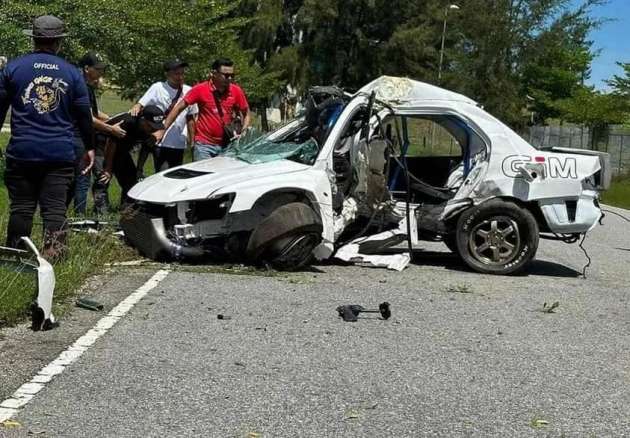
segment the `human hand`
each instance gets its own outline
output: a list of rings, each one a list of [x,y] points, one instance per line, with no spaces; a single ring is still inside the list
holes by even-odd
[[[159,144],[162,140],[165,134],[165,130],[159,130],[152,133],[152,136],[156,139],[156,144]]]
[[[86,175],[90,172],[94,165],[95,157],[95,151],[93,150],[88,150],[84,155],[82,159],[81,166],[81,173],[82,175]]]
[[[111,181],[112,177],[112,173],[106,170],[103,170],[99,176],[99,179],[98,177],[99,182],[103,184],[107,184]]]
[[[110,134],[115,137],[121,139],[125,137],[126,136],[126,132],[125,130],[121,128],[122,122],[123,121],[111,126],[110,130]]]
[[[138,116],[142,109],[142,107],[140,104],[136,104],[129,110],[129,114],[133,116],[134,117]]]

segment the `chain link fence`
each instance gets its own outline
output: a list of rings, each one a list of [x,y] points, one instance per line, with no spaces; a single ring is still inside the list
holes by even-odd
[[[594,130],[583,126],[566,124],[561,126],[532,126],[522,135],[535,147],[540,148],[561,147],[596,150],[610,153],[611,166],[615,175],[622,175],[630,173],[630,127],[622,125],[610,125],[603,129]]]

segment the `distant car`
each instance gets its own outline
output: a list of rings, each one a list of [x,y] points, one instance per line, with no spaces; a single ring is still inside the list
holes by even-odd
[[[522,270],[537,252],[540,234],[572,242],[596,226],[602,215],[598,202],[599,194],[610,185],[609,157],[606,153],[567,149],[537,150],[469,98],[435,86],[403,78],[381,77],[351,96],[333,87],[315,87],[309,94],[303,115],[269,134],[250,141],[242,139],[233,143],[218,157],[165,171],[141,181],[128,193],[137,203],[120,221],[129,242],[152,259],[214,258],[266,262],[279,269],[299,269],[314,260],[331,257],[339,246],[353,239],[385,230],[405,227],[408,213],[412,244],[420,240],[441,240],[471,268],[481,273],[508,274]]]

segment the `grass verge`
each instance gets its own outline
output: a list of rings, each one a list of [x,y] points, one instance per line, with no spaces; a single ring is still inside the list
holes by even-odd
[[[630,176],[623,177],[616,177],[613,181],[610,189],[603,194],[602,201],[609,205],[622,208],[630,209]]]

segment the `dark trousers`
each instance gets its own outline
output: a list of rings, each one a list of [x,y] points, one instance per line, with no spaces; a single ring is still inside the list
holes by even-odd
[[[94,202],[94,212],[98,215],[103,215],[108,213],[110,209],[110,206],[108,190],[108,184],[102,184],[99,180],[104,170],[105,159],[103,155],[97,152],[95,159],[94,167],[93,168],[94,182],[92,186],[92,191]]]
[[[142,142],[138,155],[137,170],[137,179],[141,179],[144,178],[144,166],[150,154],[153,158],[154,167],[156,173],[159,172],[158,161],[158,156],[157,147],[146,142]]]
[[[122,148],[117,148],[113,160],[112,174],[116,179],[121,188],[121,208],[133,202],[127,195],[128,191],[138,182],[137,169],[133,159],[129,150]],[[108,202],[106,198],[109,185],[101,183],[97,179],[93,187],[93,191],[95,206],[95,210],[97,214],[102,214],[106,212]]]
[[[113,174],[116,178],[121,188],[121,206],[131,202],[127,195],[130,189],[138,183],[137,169],[130,151],[118,148],[114,157],[113,170],[112,168]]]
[[[184,149],[180,149],[164,147],[157,147],[157,159],[155,165],[156,169],[156,173],[170,168],[179,166],[183,164],[184,154]]]
[[[22,247],[20,237],[30,237],[33,223],[33,217],[38,205],[42,216],[46,242],[61,235],[66,227],[66,201],[75,171],[75,163],[34,163],[14,160],[7,157],[4,178],[10,201],[10,215],[7,233],[7,246],[16,248]]]

